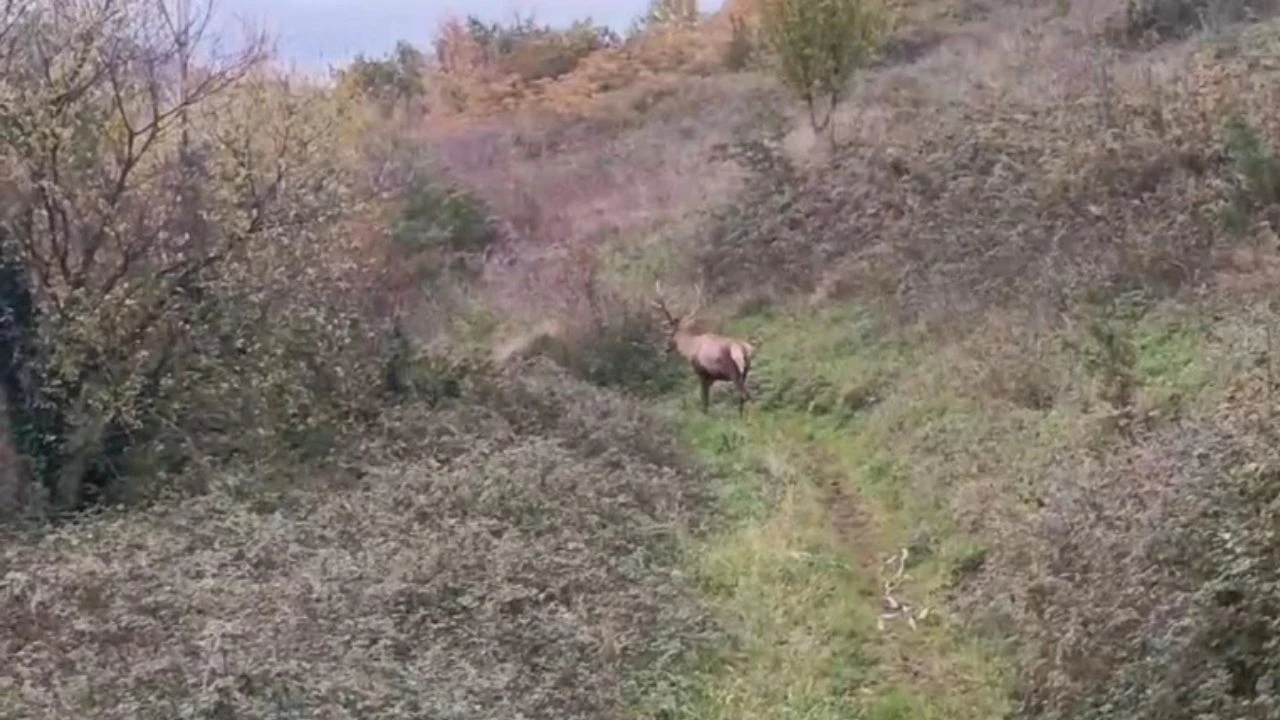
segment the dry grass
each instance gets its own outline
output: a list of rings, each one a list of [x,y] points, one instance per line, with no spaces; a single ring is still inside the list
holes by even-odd
[[[1230,255],[1238,242],[1222,228],[1225,209],[1241,180],[1223,153],[1227,118],[1238,112],[1267,139],[1276,139],[1267,99],[1278,84],[1262,58],[1275,40],[1270,25],[1243,30],[1223,41],[1235,54],[1228,55],[1211,45],[1186,43],[1127,58],[1115,57],[1086,36],[1076,32],[1068,20],[1016,14],[967,28],[917,63],[868,74],[845,119],[849,141],[833,163],[799,164],[800,179],[765,178],[710,225],[699,244],[703,270],[724,293],[748,286],[838,295],[840,287],[866,302],[891,300],[910,316],[963,317],[1032,296],[1052,310],[1100,284],[1166,293],[1204,281],[1208,267]],[[802,153],[806,142],[793,136],[778,152]]]
[[[595,289],[591,275],[600,261],[597,248],[620,238],[639,239],[733,195],[741,183],[742,171],[730,164],[713,162],[713,148],[735,138],[778,102],[778,93],[770,84],[752,76],[728,76],[704,79],[684,79],[653,107],[619,109],[613,121],[545,119],[532,115],[517,116],[514,131],[505,125],[481,125],[435,135],[439,156],[450,173],[483,197],[503,219],[506,237],[494,250],[486,272],[487,298],[508,318],[518,323],[536,324],[549,311],[571,322],[582,322]]]

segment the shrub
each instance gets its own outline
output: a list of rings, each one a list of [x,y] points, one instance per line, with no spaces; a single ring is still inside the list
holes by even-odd
[[[664,340],[648,308],[641,303],[629,301],[615,301],[612,307],[592,326],[574,340],[569,367],[580,377],[600,386],[617,388],[648,395],[657,395],[672,390],[684,376],[681,365],[663,352]]]
[[[527,41],[502,60],[499,66],[503,71],[517,76],[524,82],[557,78],[572,71],[591,49],[572,45],[557,37]]]
[[[1064,462],[1054,478],[1039,528],[1039,571],[1023,596],[1015,622],[1028,642],[1023,667],[1022,709],[1028,717],[1170,719],[1213,717],[1273,717],[1280,709],[1273,691],[1280,679],[1280,602],[1275,591],[1280,578],[1274,533],[1276,500],[1280,495],[1275,439],[1233,419],[1215,427],[1170,429],[1103,465]]]
[[[487,207],[470,193],[456,187],[429,170],[420,170],[408,178],[400,202],[399,216],[394,221],[390,232],[392,240],[414,265],[420,281],[438,280],[445,272],[478,268],[485,252],[497,236],[497,230]]]
[[[650,2],[641,27],[650,30],[658,28],[687,25],[694,23],[698,17],[698,8],[695,0],[650,0]]]
[[[595,24],[589,19],[579,20],[563,31],[537,24],[532,17],[516,17],[512,24],[487,23],[474,16],[469,16],[464,24],[455,22],[444,28],[435,41],[437,59],[446,72],[455,74],[483,72],[492,68],[503,74],[514,74],[523,82],[557,78],[572,71],[584,58],[601,49],[618,45],[619,39],[609,28]]]
[[[339,85],[347,85],[355,92],[387,108],[400,104],[409,109],[426,95],[426,59],[420,50],[404,41],[399,41],[393,51],[385,59],[371,59],[359,54],[347,68],[335,72]]]
[[[1112,31],[1113,39],[1125,44],[1147,44],[1182,38],[1205,27],[1215,28],[1249,19],[1255,19],[1274,10],[1274,3],[1270,0],[1127,0],[1122,21]]]
[[[665,339],[650,309],[643,303],[611,293],[598,301],[595,309],[581,320],[555,332],[542,332],[524,342],[523,356],[543,356],[553,361],[576,377],[603,388],[611,388],[645,396],[660,395],[676,387],[686,375],[681,365],[664,352]]]
[[[1230,167],[1233,193],[1230,204],[1224,210],[1224,220],[1229,229],[1239,234],[1247,234],[1254,219],[1274,209],[1280,202],[1280,165],[1267,138],[1244,117],[1234,114],[1225,123],[1225,155]],[[1274,218],[1266,216],[1275,230]]]
[[[723,63],[725,68],[731,71],[740,71],[745,69],[751,64],[755,51],[755,39],[751,30],[744,19],[739,15],[730,15],[731,31],[730,37],[725,46],[723,56]]]
[[[1134,325],[1142,309],[1124,297],[1095,298],[1083,307],[1082,338],[1078,345],[1073,347],[1080,355],[1083,368],[1096,380],[1098,397],[1117,411],[1128,410],[1133,403],[1139,380],[1137,376],[1137,350],[1133,340]]]

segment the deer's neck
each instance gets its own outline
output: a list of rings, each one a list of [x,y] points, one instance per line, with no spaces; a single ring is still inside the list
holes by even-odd
[[[700,341],[700,337],[691,333],[687,330],[681,329],[676,332],[674,336],[675,345],[678,353],[686,357],[692,357],[696,352]]]

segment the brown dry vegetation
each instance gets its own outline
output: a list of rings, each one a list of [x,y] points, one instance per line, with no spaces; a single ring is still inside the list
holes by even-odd
[[[0,553],[0,713],[7,717],[561,717],[1184,718],[1275,716],[1280,636],[1275,537],[1275,306],[1280,126],[1280,32],[1264,2],[902,3],[893,34],[836,115],[838,148],[826,154],[756,48],[754,3],[741,2],[705,22],[672,21],[623,40],[584,24],[567,31],[446,24],[434,48],[354,63],[332,87],[285,78],[252,53],[192,73],[216,82],[173,96],[178,37],[158,23],[153,0],[52,3],[61,25],[0,5],[0,229],[7,421],[0,508],[12,521]],[[664,356],[647,295],[656,276],[681,287],[700,280],[718,303],[705,318],[763,340],[750,419],[699,418],[684,369]]]

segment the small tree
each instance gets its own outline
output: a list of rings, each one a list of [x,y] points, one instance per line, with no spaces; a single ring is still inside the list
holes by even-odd
[[[889,15],[882,0],[762,0],[761,5],[761,31],[765,47],[773,57],[775,70],[782,82],[805,102],[813,131],[818,134],[828,131],[834,145],[833,112],[846,95],[851,76],[875,51],[888,26]]]
[[[407,42],[402,40],[397,42],[394,50],[383,59],[372,59],[358,54],[348,67],[336,72],[339,82],[348,84],[359,93],[376,101],[388,110],[397,105],[402,105],[407,111],[426,94],[426,58],[420,50]]]

